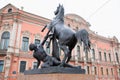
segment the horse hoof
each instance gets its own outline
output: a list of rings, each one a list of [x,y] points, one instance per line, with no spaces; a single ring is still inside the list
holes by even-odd
[[[63,65],[65,64],[60,63],[62,64],[58,65],[58,67],[65,67]]]

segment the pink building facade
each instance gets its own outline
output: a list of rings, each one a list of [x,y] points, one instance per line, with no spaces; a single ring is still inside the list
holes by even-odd
[[[36,67],[36,61],[32,56],[32,52],[30,52],[28,48],[30,43],[32,43],[39,44],[42,39],[43,41],[43,39],[46,34],[47,30],[43,32],[41,32],[42,28],[51,21],[51,20],[19,9],[14,6],[10,4],[8,4],[0,10],[0,80],[16,80],[17,75],[21,74],[25,71],[23,70],[28,70],[32,69]],[[70,64],[77,65],[75,66],[79,65],[86,70],[86,74],[95,75],[96,79],[97,80],[120,80],[120,44],[116,37],[111,38],[107,38],[99,35],[95,33],[91,30],[89,29],[90,25],[89,23],[79,16],[75,14],[66,14],[64,20],[65,18],[65,24],[70,26],[70,27],[76,31],[79,29],[85,29],[89,32],[89,36],[91,41],[91,49],[89,53],[87,54],[83,52],[83,47],[78,42],[74,49],[72,53],[72,57],[70,63]],[[46,48],[46,46],[44,46],[48,54],[51,55],[51,48]],[[62,51],[61,52],[61,60],[64,55]]]

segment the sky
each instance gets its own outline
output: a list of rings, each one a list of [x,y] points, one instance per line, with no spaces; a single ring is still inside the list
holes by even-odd
[[[0,9],[10,3],[14,5],[16,7],[20,9],[23,7],[23,10],[40,16],[50,19],[53,19],[55,17],[53,12],[54,12],[59,4],[63,4],[65,10],[65,14],[67,14],[71,13],[79,15],[81,17],[91,24],[90,29],[99,35],[106,37],[108,37],[112,38],[114,36],[120,41],[120,0],[0,0]]]

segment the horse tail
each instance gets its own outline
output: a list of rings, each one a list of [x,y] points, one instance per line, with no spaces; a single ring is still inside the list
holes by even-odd
[[[77,31],[75,35],[77,39],[77,40],[81,45],[83,41],[83,47],[85,48],[83,48],[86,54],[87,52],[88,54],[89,49],[90,51],[91,45],[90,46],[91,43],[89,39],[89,33],[84,29]]]

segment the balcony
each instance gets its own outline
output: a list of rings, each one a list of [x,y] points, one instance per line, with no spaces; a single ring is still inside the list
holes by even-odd
[[[0,56],[6,56],[7,54],[7,49],[0,49]]]

